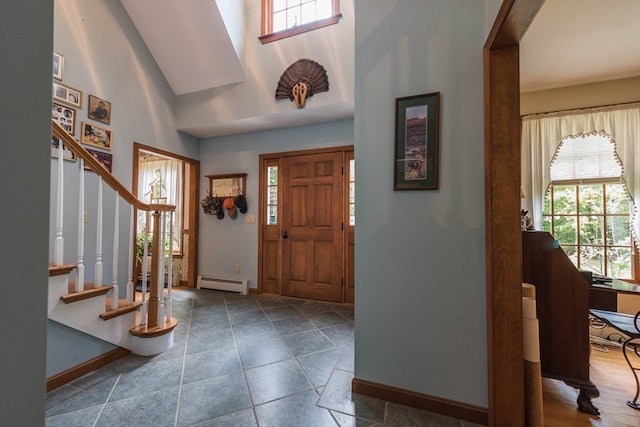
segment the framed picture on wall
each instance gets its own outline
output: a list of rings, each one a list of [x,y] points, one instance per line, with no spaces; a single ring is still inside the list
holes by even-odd
[[[82,93],[81,91],[66,85],[65,85],[58,81],[53,81],[52,88],[52,92],[53,100],[66,104],[79,109],[82,107]]]
[[[87,122],[82,122],[82,126],[81,141],[84,144],[90,145],[105,149],[112,149],[112,134],[111,130],[106,129]]]
[[[100,163],[110,172],[112,172],[112,154],[99,151],[87,148],[87,151]],[[85,164],[85,170],[93,170]]]
[[[51,157],[55,158],[59,158],[59,153],[60,141],[58,137],[52,135],[51,140]],[[77,159],[76,155],[63,144],[63,159],[70,161],[76,161]]]
[[[53,57],[53,78],[57,79],[58,80],[62,80],[63,76],[64,61],[64,57],[61,53],[54,52]]]
[[[56,121],[68,134],[75,135],[76,110],[74,109],[59,103],[53,102],[52,105],[52,119]]]
[[[111,103],[103,99],[97,97],[93,95],[89,95],[88,100],[88,117],[94,120],[99,121],[108,125],[110,124],[111,110]]]
[[[400,98],[396,98],[395,125],[394,181],[394,190],[429,190],[438,189],[439,111],[440,96],[439,92],[430,93]]]

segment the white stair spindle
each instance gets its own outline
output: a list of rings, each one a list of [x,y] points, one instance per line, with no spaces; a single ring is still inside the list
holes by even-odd
[[[172,249],[173,245],[173,229],[174,213],[173,211],[169,213],[169,228],[168,237],[169,241],[168,266],[168,279],[167,290],[168,288],[165,313],[166,313],[167,320],[170,320],[172,316],[172,296],[173,274],[173,259],[172,255],[173,251]]]
[[[84,288],[84,227],[84,190],[85,192],[84,181],[85,176],[84,169],[84,161],[80,157],[79,162],[79,172],[78,213],[78,230],[77,253],[76,281],[75,286],[75,292],[81,292]]]
[[[165,323],[165,309],[164,298],[159,298],[158,317],[158,325],[159,327],[163,327]]]
[[[112,283],[112,290],[111,309],[114,310],[118,308],[118,264],[119,242],[119,194],[120,193],[116,192],[114,207],[114,227],[113,250],[113,254]]]
[[[102,226],[103,228],[102,221],[103,216],[102,213],[102,177],[98,175],[98,192],[96,225],[97,229],[96,240],[96,260],[94,280],[95,286],[97,288],[102,286]]]
[[[133,259],[134,255],[133,251],[136,246],[134,232],[134,208],[131,204],[130,226],[129,231],[129,242],[135,242],[129,245],[128,266],[127,272],[128,274],[127,278],[126,291],[126,304],[129,305],[133,303],[134,288],[133,277]]]
[[[57,189],[56,212],[56,235],[54,249],[54,264],[58,266],[63,265],[64,251],[63,224],[63,212],[64,178],[63,167],[64,159],[63,144],[62,140],[59,140],[58,151]]]
[[[146,297],[147,289],[148,265],[147,267],[148,247],[148,223],[143,232],[143,255],[142,264],[141,287],[141,301],[142,305],[140,310],[140,325],[144,325],[147,324],[147,301]]]

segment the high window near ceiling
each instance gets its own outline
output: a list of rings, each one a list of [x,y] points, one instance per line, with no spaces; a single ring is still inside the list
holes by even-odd
[[[262,34],[259,38],[263,44],[328,26],[337,23],[341,17],[339,0],[262,0]]]

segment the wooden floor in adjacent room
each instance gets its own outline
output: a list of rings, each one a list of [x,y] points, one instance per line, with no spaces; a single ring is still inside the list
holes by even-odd
[[[593,426],[620,427],[640,427],[640,410],[636,410],[628,406],[626,402],[634,398],[636,391],[636,385],[634,376],[619,348],[609,348],[609,353],[596,350],[600,346],[594,345],[591,352],[591,362],[590,379],[597,387],[600,393],[599,397],[593,400],[594,405],[600,410],[600,417],[588,415],[578,410],[576,402],[579,391],[561,381],[543,378],[544,418],[544,425],[548,427],[570,427]],[[634,358],[640,360],[637,356],[630,355]]]

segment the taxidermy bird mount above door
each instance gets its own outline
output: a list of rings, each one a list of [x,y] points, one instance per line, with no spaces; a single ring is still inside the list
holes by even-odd
[[[288,98],[295,103],[298,108],[303,108],[305,104],[306,99],[314,95],[314,93],[328,91],[329,85],[327,74],[323,66],[312,60],[304,58],[300,59],[289,66],[281,76],[275,94],[276,99]]]

